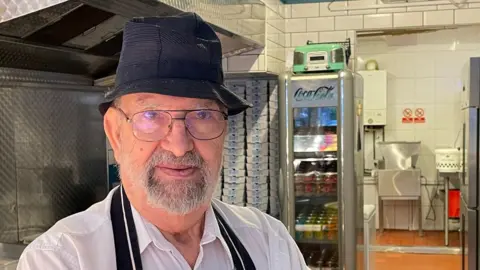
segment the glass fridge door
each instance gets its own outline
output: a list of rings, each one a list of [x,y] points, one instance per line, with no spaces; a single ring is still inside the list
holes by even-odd
[[[337,166],[337,107],[320,107],[312,108],[306,107],[304,108],[293,108],[293,114],[294,128],[293,133],[295,202],[295,237],[308,265],[312,269],[339,269],[338,231],[339,233],[338,215]]]

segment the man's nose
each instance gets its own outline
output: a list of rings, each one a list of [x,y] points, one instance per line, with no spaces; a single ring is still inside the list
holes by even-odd
[[[166,150],[172,152],[175,156],[180,157],[184,155],[188,152],[192,150],[194,145],[193,140],[187,130],[183,119],[176,119],[172,121],[172,125],[170,131],[166,137],[161,141],[161,147]]]

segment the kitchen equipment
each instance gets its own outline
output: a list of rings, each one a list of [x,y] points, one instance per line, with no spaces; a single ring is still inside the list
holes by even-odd
[[[384,168],[378,170],[377,173],[378,176],[377,185],[379,201],[379,226],[381,232],[385,226],[383,225],[384,221],[383,204],[385,200],[399,200],[418,201],[419,216],[421,216],[421,171],[416,166],[421,146],[421,142],[393,141],[388,142],[378,142],[377,144],[384,161]],[[422,224],[422,219],[418,219],[419,233],[422,237],[423,233]]]
[[[437,170],[441,173],[455,173],[460,172],[460,167],[461,153],[460,149],[456,148],[448,148],[446,149],[436,149],[435,152],[435,156],[436,166]]]
[[[463,116],[462,146],[461,148],[460,171],[461,209],[461,216],[460,220],[462,259],[462,270],[478,270],[480,267],[480,238],[479,229],[480,223],[480,206],[479,202],[480,190],[480,177],[478,165],[480,161],[479,152],[479,142],[480,88],[480,58],[474,57],[467,62],[462,73],[463,87],[462,95],[461,112]]]
[[[335,269],[344,269],[347,264],[349,270],[362,269],[364,260],[363,251],[359,247],[363,242],[364,211],[363,206],[363,117],[362,112],[363,85],[361,76],[345,69],[337,73],[294,75],[286,74],[284,88],[279,92],[280,132],[280,192],[283,206],[281,218],[300,247],[312,267],[330,267],[325,261],[335,262]],[[338,261],[327,259],[318,259],[312,250],[321,250],[324,248],[337,254]]]
[[[388,75],[387,71],[383,70],[367,70],[363,71],[357,71],[362,76],[364,84],[363,88],[364,90],[364,100],[363,104],[364,114],[364,126],[385,126],[387,123],[387,89]]]
[[[98,112],[97,106],[103,99],[103,88],[92,86],[93,81],[85,78],[71,75],[33,71],[28,71],[0,68],[0,118],[2,122],[0,138],[0,195],[0,243],[21,243],[32,240],[32,236],[46,231],[60,219],[83,210],[105,197],[108,191],[106,157],[106,139],[103,127],[103,118]]]
[[[293,72],[297,74],[314,72],[337,71],[347,68],[349,58],[351,53],[350,45],[350,41],[348,38],[346,42],[315,43],[308,41],[306,45],[296,47],[294,52],[293,67]]]

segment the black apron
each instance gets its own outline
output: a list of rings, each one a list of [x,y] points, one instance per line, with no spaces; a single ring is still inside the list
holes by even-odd
[[[119,187],[115,191],[113,195],[110,214],[111,214],[112,224],[115,244],[116,260],[117,270],[133,270],[131,254],[133,254],[133,259],[136,270],[143,270],[142,265],[137,235],[130,204],[123,188]],[[235,234],[215,208],[213,208],[222,236],[227,244],[234,263],[234,270],[254,270],[256,269],[252,260],[247,251]],[[125,225],[125,218],[126,220],[131,246],[129,244],[127,237]],[[123,194],[123,209],[122,206],[121,190]],[[131,247],[132,252],[129,251]],[[125,211],[125,217],[123,213]]]

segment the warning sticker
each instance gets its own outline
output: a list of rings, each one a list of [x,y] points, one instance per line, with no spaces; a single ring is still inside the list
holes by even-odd
[[[411,109],[409,108],[405,108],[403,111],[402,123],[412,123],[414,122],[413,113]]]
[[[425,118],[425,113],[424,109],[420,108],[417,108],[415,111],[415,115],[414,122],[417,123],[425,123],[426,119]]]

